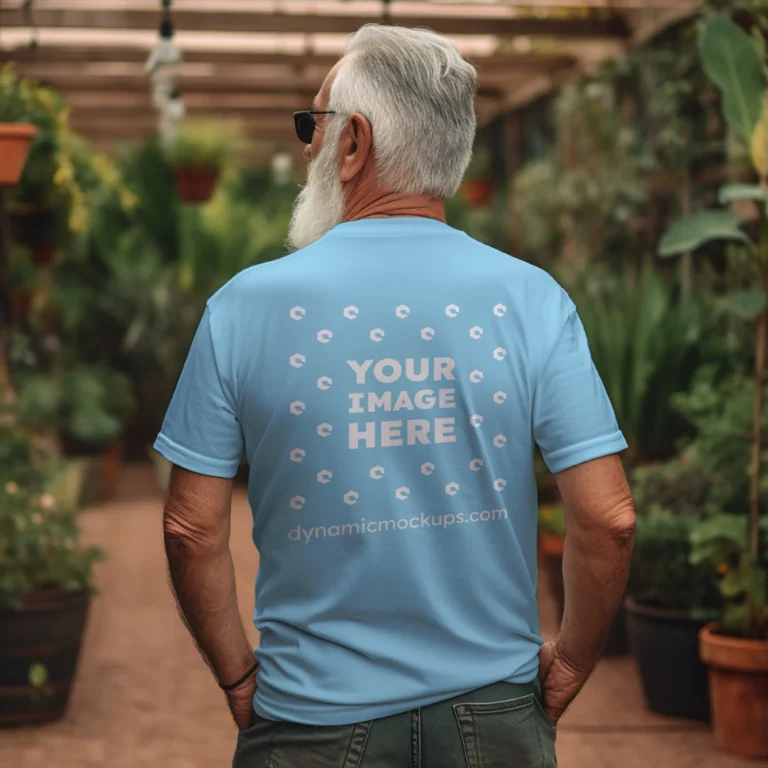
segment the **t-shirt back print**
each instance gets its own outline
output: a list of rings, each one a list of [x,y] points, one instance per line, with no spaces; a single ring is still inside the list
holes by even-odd
[[[414,709],[502,680],[526,684],[536,677],[540,644],[536,591],[537,500],[533,461],[536,444],[552,472],[626,448],[572,301],[549,275],[432,219],[367,219],[341,224],[306,249],[240,273],[209,300],[155,447],[171,461],[193,472],[231,479],[246,459],[253,540],[259,554],[254,621],[261,637],[255,654],[261,665],[254,707],[261,717],[320,725],[349,724]]]
[[[291,334],[303,351],[289,355],[288,366],[300,370],[316,355],[320,361],[317,373],[328,358],[316,345],[338,344],[364,352],[358,359],[347,359],[341,370],[329,370],[315,379],[310,377],[306,396],[289,404],[289,412],[295,416],[342,417],[341,422],[325,421],[302,431],[306,441],[290,450],[287,459],[297,465],[296,493],[286,500],[290,510],[308,513],[289,526],[288,539],[306,544],[325,538],[402,532],[504,520],[508,518],[504,497],[507,480],[495,474],[483,458],[492,449],[505,449],[507,436],[492,427],[508,394],[492,385],[510,379],[503,368],[508,354],[493,332],[494,325],[502,323],[508,309],[502,302],[488,303],[473,310],[486,327],[467,320],[455,302],[440,308],[440,315],[424,326],[414,320],[409,304],[394,305],[389,312],[374,311],[380,326],[373,327],[365,307],[349,305],[339,310],[335,330],[324,327],[315,331],[312,311],[297,305],[290,308],[286,317],[303,324],[304,334]],[[443,335],[449,337],[463,333],[470,341],[466,364],[460,367],[453,357],[431,354]],[[466,368],[466,384],[480,389],[476,402],[489,419],[489,424],[481,412],[470,414],[457,397],[457,375]],[[482,447],[474,456],[467,441],[451,452],[441,447],[457,444],[457,420],[467,421]],[[378,350],[388,334],[397,334],[398,346],[414,351],[419,357],[382,357]],[[445,494],[447,510],[438,514],[425,514],[418,504],[419,496]],[[391,498],[391,511],[384,520],[365,517],[366,500]],[[475,509],[471,502],[475,485],[488,485],[487,497],[496,497],[489,509]],[[339,472],[331,458],[348,468],[350,459],[346,452],[366,453],[354,462],[359,476],[343,473],[348,485],[340,484]],[[327,521],[321,516],[333,506],[348,508],[344,519]],[[431,446],[430,459],[422,461],[424,455],[423,446]],[[451,470],[442,471],[441,459],[445,458]],[[346,402],[329,404],[334,395]],[[330,493],[316,486],[329,486]],[[329,450],[328,438],[335,442]]]

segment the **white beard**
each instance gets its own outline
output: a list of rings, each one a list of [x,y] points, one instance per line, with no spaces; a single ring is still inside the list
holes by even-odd
[[[323,146],[317,158],[309,163],[307,182],[295,200],[286,243],[290,250],[296,250],[306,247],[320,238],[343,221],[343,187],[339,177],[339,139],[344,124],[340,121],[338,128],[331,122],[324,138]]]

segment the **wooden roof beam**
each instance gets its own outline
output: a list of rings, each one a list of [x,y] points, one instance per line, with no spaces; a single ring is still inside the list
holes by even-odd
[[[2,36],[0,36],[0,62],[14,61],[23,64],[58,64],[108,62],[145,63],[150,51],[145,47],[77,46],[50,46],[2,48]],[[290,65],[298,68],[311,67],[330,69],[340,58],[336,55],[244,52],[221,50],[189,50],[182,47],[184,62],[197,63],[253,65]],[[505,68],[516,72],[547,71],[572,66],[576,60],[571,55],[533,54],[496,54],[489,56],[467,57],[482,72],[492,69]]]
[[[411,27],[427,27],[448,35],[538,36],[564,38],[628,38],[632,32],[622,16],[601,14],[592,18],[544,17],[502,14],[498,16],[437,13],[430,14],[430,7],[425,2],[423,15],[393,15],[393,21]],[[288,33],[324,33],[351,34],[367,23],[381,21],[380,13],[370,15],[281,13],[274,10],[229,10],[229,5],[222,4],[218,10],[186,9],[179,7],[174,10],[175,25],[181,30]],[[41,27],[101,29],[156,29],[161,14],[158,9],[147,7],[72,6],[62,2],[49,2],[44,5],[35,5],[33,17],[36,25]],[[28,27],[28,21],[17,0],[12,7],[2,10],[2,27]]]

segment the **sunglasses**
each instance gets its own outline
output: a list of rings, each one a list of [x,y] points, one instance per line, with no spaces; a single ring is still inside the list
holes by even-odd
[[[305,144],[311,144],[316,127],[315,115],[321,115],[336,114],[332,111],[327,111],[310,110],[306,111],[294,112],[294,120],[297,137]]]

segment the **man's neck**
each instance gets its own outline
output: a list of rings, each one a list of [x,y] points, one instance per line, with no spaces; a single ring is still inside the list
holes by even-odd
[[[405,195],[392,192],[382,192],[377,190],[371,194],[358,197],[349,201],[346,207],[343,221],[348,222],[371,218],[414,217],[429,218],[445,222],[445,206],[443,200],[420,195]]]

